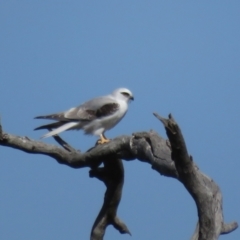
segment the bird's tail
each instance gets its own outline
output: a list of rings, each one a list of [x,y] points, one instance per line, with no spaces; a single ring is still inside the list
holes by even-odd
[[[66,124],[66,122],[62,122],[58,121],[60,122],[55,122],[50,124],[46,124],[38,127],[33,130],[36,130],[47,129],[51,130],[62,126],[62,125]]]
[[[49,114],[51,115],[38,116],[33,119],[47,119],[59,121],[66,121],[66,119],[64,115],[64,112],[59,112],[61,113]]]
[[[41,137],[41,138],[45,138],[56,135],[66,130],[68,130],[78,125],[80,123],[78,122],[68,122],[52,131],[49,132]],[[38,128],[36,129],[42,129],[40,128],[42,127]],[[49,125],[51,125],[50,123]]]

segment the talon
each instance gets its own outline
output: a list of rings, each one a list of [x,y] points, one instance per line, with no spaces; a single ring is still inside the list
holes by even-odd
[[[97,142],[98,144],[102,144],[110,142],[110,139],[107,139],[104,135],[103,133],[102,135],[101,133],[100,138]]]

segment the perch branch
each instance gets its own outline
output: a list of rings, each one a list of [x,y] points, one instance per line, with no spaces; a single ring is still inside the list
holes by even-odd
[[[84,153],[73,149],[67,144],[57,138],[59,143],[63,148],[38,141],[32,140],[27,137],[22,137],[4,133],[0,123],[0,145],[17,149],[29,153],[46,155],[52,157],[59,163],[74,168],[91,167],[93,176],[98,177],[97,172],[93,173],[103,161],[105,169],[107,167],[106,159],[123,159],[127,161],[137,159],[149,163],[154,170],[165,176],[177,179],[182,182],[195,201],[197,206],[199,220],[194,234],[192,240],[216,240],[220,234],[227,234],[234,230],[238,227],[237,223],[224,224],[222,209],[222,196],[219,188],[213,180],[201,172],[194,162],[192,158],[188,153],[185,142],[180,129],[170,114],[169,119],[165,119],[156,114],[154,114],[163,124],[168,135],[169,141],[162,138],[155,131],[135,133],[131,136],[122,136],[114,139],[106,144],[96,146]],[[117,217],[113,218],[112,223],[120,232],[123,231],[129,233],[126,226]],[[100,229],[99,226],[103,226],[101,219],[106,219],[105,215],[101,211],[93,227],[93,235]],[[119,202],[117,200],[114,205],[117,206]],[[107,187],[106,197],[108,192],[110,188]],[[98,218],[101,214],[102,218]],[[110,210],[112,205],[109,205]]]
[[[153,166],[151,167],[163,175],[170,177],[177,178],[177,173],[174,164],[170,156],[170,151],[165,139],[161,138],[157,133],[153,131],[149,132],[135,133],[131,136],[124,136],[118,137],[106,144],[96,146],[84,153],[76,150],[69,150],[53,145],[47,144],[43,142],[30,139],[26,137],[17,136],[12,134],[6,133],[2,131],[0,135],[0,145],[17,149],[29,153],[46,155],[55,159],[58,163],[66,165],[73,168],[94,167],[99,166],[104,159],[110,157],[117,157],[128,161],[136,159],[147,162]]]

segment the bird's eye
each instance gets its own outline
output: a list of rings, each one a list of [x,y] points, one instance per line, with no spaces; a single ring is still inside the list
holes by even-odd
[[[126,92],[122,92],[120,93],[128,98],[130,97],[130,94]]]

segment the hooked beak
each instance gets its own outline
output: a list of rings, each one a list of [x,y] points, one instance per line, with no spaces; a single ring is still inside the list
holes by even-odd
[[[134,101],[134,97],[132,96],[131,95],[130,100]]]

